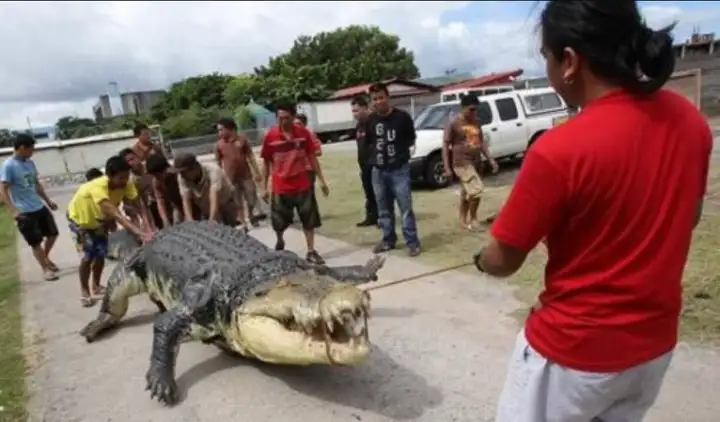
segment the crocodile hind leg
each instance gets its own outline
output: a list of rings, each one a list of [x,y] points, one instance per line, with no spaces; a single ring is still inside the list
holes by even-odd
[[[365,265],[343,266],[332,267],[328,266],[318,266],[313,268],[317,274],[328,276],[340,282],[354,284],[361,284],[378,280],[377,272],[384,266],[385,261],[385,257],[380,255],[374,255]]]
[[[85,326],[79,333],[85,337],[87,342],[92,342],[98,338],[101,334],[118,323],[128,310],[130,298],[147,291],[145,282],[125,263],[121,263],[116,266],[113,271],[108,280],[106,289],[97,318]]]

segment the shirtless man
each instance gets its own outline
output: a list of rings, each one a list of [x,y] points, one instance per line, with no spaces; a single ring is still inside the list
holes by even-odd
[[[124,158],[131,169],[131,180],[135,185],[141,201],[149,212],[153,226],[151,229],[162,228],[163,224],[158,211],[157,205],[152,188],[152,176],[147,172],[144,164],[132,148],[124,148],[118,155]],[[134,221],[138,221],[139,211],[135,209],[129,204],[125,203],[123,206],[126,212]]]
[[[480,224],[477,214],[484,186],[476,168],[481,162],[483,156],[487,159],[494,174],[498,169],[498,163],[491,157],[483,138],[482,128],[479,122],[478,115],[479,100],[473,95],[466,95],[461,100],[461,111],[458,116],[450,121],[445,130],[442,154],[446,175],[452,178],[453,170],[461,183],[461,196],[458,209],[460,225],[465,229],[472,231],[480,229]],[[452,147],[452,154],[449,152]]]
[[[177,178],[166,158],[161,155],[155,154],[148,157],[146,164],[146,172],[152,176],[152,187],[153,195],[157,204],[158,213],[163,227],[168,227],[183,221],[183,202]],[[196,207],[193,211],[194,218],[201,218]]]
[[[131,148],[143,164],[149,156],[154,154],[165,155],[162,147],[158,144],[152,141],[152,133],[149,127],[143,123],[139,123],[133,129],[136,140]]]
[[[196,205],[200,210],[202,219],[215,220],[227,225],[234,226],[238,225],[238,200],[234,187],[221,168],[216,163],[200,163],[195,155],[190,153],[182,153],[175,156],[172,172],[178,174],[178,183],[183,202],[183,213],[186,221],[196,219],[193,215],[193,209]]]
[[[261,181],[261,173],[256,161],[255,156],[245,135],[237,132],[237,126],[232,118],[220,118],[216,125],[219,138],[214,151],[215,159],[233,185],[238,196],[238,220],[244,225],[247,219],[253,226],[258,227],[258,219],[254,215],[258,197],[257,186]]]

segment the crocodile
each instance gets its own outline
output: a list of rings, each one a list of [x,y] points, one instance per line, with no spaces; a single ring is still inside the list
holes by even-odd
[[[198,341],[213,345],[230,354],[274,364],[305,366],[315,364],[338,365],[358,365],[368,360],[371,348],[367,323],[370,306],[370,294],[357,285],[377,280],[385,261],[384,256],[374,255],[363,265],[341,266],[313,265],[291,251],[274,251],[250,235],[214,221],[187,221],[159,231],[151,241],[139,247],[116,266],[107,281],[98,316],[79,332],[89,343],[97,340],[105,331],[118,324],[127,311],[131,296],[147,293],[160,311],[154,322],[152,350],[146,380],[151,398],[170,406],[178,403],[178,390],[175,379],[175,365],[180,343]]]
[[[129,231],[120,229],[116,231],[110,232],[108,236],[108,248],[107,259],[114,261],[119,261],[121,260],[130,254],[142,244],[139,239]]]

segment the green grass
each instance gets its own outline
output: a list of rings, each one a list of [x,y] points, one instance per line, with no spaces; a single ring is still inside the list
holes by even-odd
[[[23,351],[23,339],[20,308],[21,288],[18,271],[18,260],[16,242],[16,229],[13,219],[4,209],[0,208],[0,408],[0,421],[15,422],[27,420],[26,405],[27,394],[25,383],[26,366]]]
[[[699,342],[720,344],[720,229],[720,165],[712,168],[712,175],[703,220],[696,230],[690,256],[684,277],[685,303],[681,326],[682,335],[687,339]],[[478,251],[487,241],[487,233],[470,234],[458,228],[456,209],[457,199],[456,187],[435,191],[415,189],[413,198],[423,252],[418,258],[437,267],[446,267],[470,261],[472,254]],[[372,228],[356,228],[355,223],[363,217],[363,197],[354,154],[338,153],[324,153],[321,163],[331,189],[330,197],[318,196],[324,221],[319,233],[365,247],[370,247],[379,241],[379,232]],[[519,299],[529,304],[534,302],[541,288],[546,257],[543,247],[538,247],[528,258],[524,266],[510,281],[517,286],[516,294]],[[486,189],[480,211],[481,217],[498,211],[507,197],[517,170],[505,167],[498,175],[489,175],[484,178]],[[525,310],[515,312],[518,317],[524,316]],[[400,254],[406,253],[402,248],[391,253]],[[403,242],[400,231],[399,245]],[[466,271],[475,271],[473,267]]]

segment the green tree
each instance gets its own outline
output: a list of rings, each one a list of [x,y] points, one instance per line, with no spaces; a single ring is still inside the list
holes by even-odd
[[[2,128],[4,129],[0,129],[0,147],[12,147],[13,141],[15,135],[15,131],[14,131]]]
[[[322,32],[312,36],[303,35],[297,38],[292,47],[287,53],[271,58],[267,64],[254,69],[254,74],[244,74],[234,77],[229,83],[224,96],[227,105],[238,106],[247,104],[251,99],[260,104],[269,104],[281,101],[310,101],[323,99],[336,90],[358,84],[388,79],[393,77],[411,79],[419,76],[418,69],[414,63],[414,54],[401,46],[397,36],[384,33],[376,26],[350,26],[329,32]]]
[[[152,108],[151,117],[157,121],[162,121],[184,110],[190,109],[194,104],[202,108],[221,107],[225,106],[224,94],[229,83],[233,80],[233,76],[217,73],[205,75],[194,76],[172,84],[167,91]]]
[[[234,109],[233,117],[239,129],[252,129],[256,127],[256,123],[255,118],[250,110],[247,106],[240,106]]]
[[[223,94],[224,100],[227,104],[238,106],[244,105],[252,101],[259,102],[265,102],[267,95],[266,88],[263,80],[253,74],[243,73],[232,78]]]
[[[0,128],[0,148],[12,147],[15,138],[18,134],[23,133],[33,136],[32,132],[29,130],[22,130],[20,131],[3,128]]]
[[[255,74],[262,78],[285,76],[294,78],[296,86],[321,86],[326,91],[333,91],[349,86],[391,78],[413,79],[419,76],[419,71],[414,62],[414,53],[400,46],[398,36],[385,33],[379,27],[353,25],[328,32],[322,32],[312,36],[303,35],[296,39],[291,49],[286,53],[270,59],[267,65],[255,68]],[[316,94],[312,89],[307,93]]]
[[[121,131],[133,129],[138,123],[144,123],[149,125],[153,123],[152,118],[148,115],[119,115],[100,120],[98,123],[102,128],[102,133]]]
[[[80,118],[72,116],[65,116],[58,119],[55,125],[56,133],[56,137],[61,140],[94,135],[102,133],[102,127],[98,123],[91,119],[87,118]]]
[[[221,117],[232,116],[232,113],[225,109],[217,107],[202,108],[197,104],[193,104],[188,109],[180,111],[164,120],[162,124],[163,136],[169,139],[174,139],[212,134],[216,131],[215,122]]]

